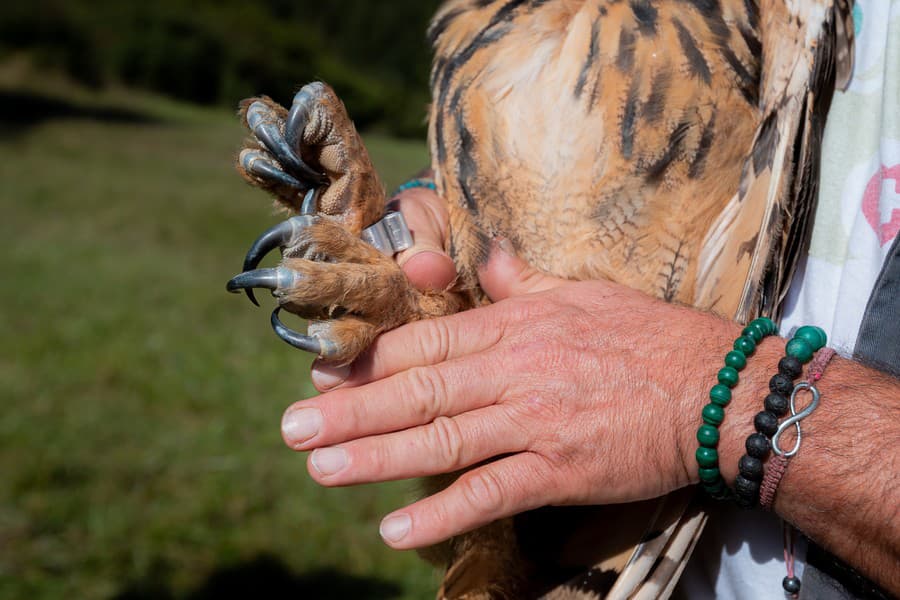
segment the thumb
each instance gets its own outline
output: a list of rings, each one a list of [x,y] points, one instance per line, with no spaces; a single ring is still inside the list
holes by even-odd
[[[530,265],[516,255],[511,243],[506,238],[500,238],[494,241],[488,261],[479,271],[479,282],[492,301],[496,302],[510,297],[547,290],[561,285],[565,280],[541,272]]]
[[[412,188],[397,195],[392,202],[392,206],[401,211],[413,235],[414,245],[396,256],[397,261],[412,284],[421,291],[438,291],[446,289],[455,279],[457,275],[454,263],[444,250],[449,224],[449,216],[445,202],[433,191],[425,188]]]

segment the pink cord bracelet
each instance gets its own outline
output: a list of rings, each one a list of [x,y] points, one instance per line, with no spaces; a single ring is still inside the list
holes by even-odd
[[[807,374],[807,380],[799,383],[795,386],[790,399],[790,417],[780,424],[771,442],[772,450],[775,455],[767,464],[764,478],[760,488],[760,506],[767,510],[772,510],[777,489],[784,475],[790,460],[799,450],[802,440],[800,422],[813,413],[819,404],[820,394],[815,385],[822,377],[825,369],[835,354],[833,349],[825,347],[818,351],[810,364]],[[783,521],[783,543],[787,574],[782,583],[783,588],[791,598],[799,597],[801,582],[795,573],[794,544],[794,527]],[[789,452],[779,446],[781,435],[792,427],[796,429],[796,438],[794,446]],[[801,411],[797,412],[796,397],[800,391],[809,391],[812,395],[812,402]]]

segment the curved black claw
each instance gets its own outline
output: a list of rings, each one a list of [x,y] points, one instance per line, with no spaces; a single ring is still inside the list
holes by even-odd
[[[288,245],[298,232],[312,224],[313,218],[309,215],[301,214],[278,224],[268,229],[254,241],[245,257],[242,269],[245,272],[255,269],[266,255],[276,248],[283,248]],[[246,288],[247,296],[255,305],[259,306],[251,288]],[[315,196],[315,190],[310,190],[307,194],[307,200],[304,200],[304,205],[308,204],[308,199]]]
[[[255,175],[263,179],[273,180],[277,182],[301,192],[305,192],[310,188],[284,171],[264,153],[259,150],[245,149],[241,153],[239,158],[241,165],[246,171]]]
[[[309,118],[309,108],[314,101],[314,97],[310,89],[319,84],[313,83],[304,87],[296,93],[292,101],[292,106],[290,110],[284,126],[285,138],[290,147],[299,147],[300,137],[308,124]]]
[[[318,212],[318,200],[320,188],[312,188],[307,191],[301,206],[300,215],[305,215],[309,216],[314,215]]]
[[[289,269],[278,267],[246,271],[235,276],[226,285],[226,290],[232,293],[239,293],[243,290],[249,290],[253,288],[262,288],[274,291],[291,287],[295,284],[299,274]],[[258,306],[254,296],[250,295],[251,300]]]
[[[254,241],[244,260],[242,271],[247,272],[255,269],[264,257],[275,248],[284,247],[290,242],[298,228],[308,226],[309,217],[294,217],[270,228]],[[245,289],[247,296],[254,305],[259,306],[251,287]]]
[[[273,312],[271,316],[271,325],[277,336],[290,345],[301,350],[313,353],[322,356],[323,345],[317,338],[294,331],[285,326],[278,317],[281,307],[277,307]]]
[[[291,171],[296,175],[314,184],[321,184],[327,180],[325,175],[314,170],[301,159],[291,147],[273,118],[272,111],[266,104],[256,101],[251,104],[247,112],[247,123],[255,135],[287,170]]]

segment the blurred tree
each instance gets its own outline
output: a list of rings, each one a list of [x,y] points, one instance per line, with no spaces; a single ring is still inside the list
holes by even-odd
[[[31,54],[38,65],[62,69],[83,84],[94,86],[116,81],[199,103],[234,106],[239,99],[260,92],[287,103],[298,86],[314,79],[324,79],[337,89],[360,127],[380,127],[398,135],[421,135],[428,94],[426,81],[431,55],[424,38],[427,22],[441,0],[342,0],[331,2],[308,0],[265,0],[253,3],[237,0],[156,0],[152,2],[105,0],[36,0],[30,3],[0,2],[0,55],[25,51]]]

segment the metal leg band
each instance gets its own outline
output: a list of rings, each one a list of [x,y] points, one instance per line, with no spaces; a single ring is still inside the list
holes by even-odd
[[[402,213],[394,211],[388,213],[380,220],[362,231],[361,238],[384,254],[390,256],[407,249],[413,245],[412,235]]]

